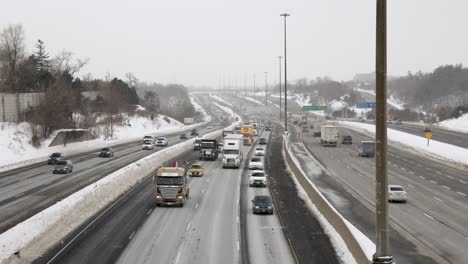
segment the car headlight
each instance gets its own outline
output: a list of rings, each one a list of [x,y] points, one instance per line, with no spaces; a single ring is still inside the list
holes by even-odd
[[[272,206],[269,206],[268,209],[272,209]]]
[[[259,209],[259,206],[255,206],[256,209]]]

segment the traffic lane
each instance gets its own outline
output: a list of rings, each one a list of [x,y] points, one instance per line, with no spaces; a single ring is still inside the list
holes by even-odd
[[[0,203],[0,209],[3,211],[0,219],[0,231],[3,231],[13,226],[23,220],[49,206],[55,202],[84,187],[91,183],[96,181],[121,168],[161,149],[160,147],[156,147],[154,151],[141,150],[141,144],[139,143],[131,147],[125,148],[120,152],[116,152],[114,158],[99,158],[96,154],[90,155],[91,159],[74,164],[74,172],[67,174],[53,174],[49,171],[43,174],[42,178],[38,176],[31,181],[20,182],[20,187],[9,186],[4,192],[4,198]],[[176,137],[170,139],[170,145],[182,142]],[[210,131],[216,130],[216,128],[201,130],[201,134]]]
[[[132,240],[119,259],[118,263],[154,263],[155,258],[162,263],[222,263],[227,261],[231,263],[237,263],[239,258],[238,237],[239,230],[237,221],[238,203],[239,183],[241,170],[223,170],[219,159],[215,161],[206,161],[205,176],[193,179],[192,182],[197,181],[201,183],[199,187],[190,190],[191,196],[185,208],[159,208],[153,212],[145,223],[134,236]],[[158,213],[163,210],[167,212],[163,217]]]
[[[431,128],[432,134],[432,140],[434,140],[445,143],[454,145],[465,148],[468,148],[468,134],[455,131],[451,131],[446,129],[437,128],[428,124],[427,127]],[[404,132],[419,136],[424,137],[426,132],[424,132],[424,126],[415,125],[403,123],[404,124],[389,124],[388,127],[392,129],[398,130]]]
[[[267,195],[271,197],[271,193],[267,187],[263,188],[255,188],[249,186],[249,179],[251,171],[247,170],[242,174],[245,179],[240,186],[245,189],[244,193],[248,196],[244,201],[245,205],[240,213],[246,215],[246,220],[247,236],[249,249],[250,263],[295,263],[288,244],[284,235],[283,228],[278,218],[278,212],[275,211],[273,215],[253,215],[251,200],[257,195]],[[258,139],[256,143],[253,147],[254,150],[249,157],[249,159],[254,156],[255,148],[262,146],[266,151],[267,145],[258,145]],[[270,136],[270,132],[264,131],[259,138],[264,136],[269,142]],[[265,155],[262,159],[265,167]],[[270,181],[269,176],[267,180]]]
[[[317,160],[326,168],[327,172],[323,172],[317,169],[316,165],[309,159],[307,153],[297,146],[298,142],[291,145],[298,160],[309,178],[333,206],[336,209],[349,221],[369,238],[375,242],[375,221],[374,194],[373,181],[371,181],[362,173],[358,174],[353,170],[337,162],[335,158],[324,151],[314,143],[307,143],[307,136],[304,142],[316,160]],[[398,225],[390,224],[390,242],[394,256],[399,262],[406,263],[439,263],[440,259],[437,254],[429,250],[418,240],[417,240]],[[290,133],[296,133],[296,127],[290,127]]]
[[[401,230],[403,235],[407,234],[417,242],[427,246],[429,250],[444,258],[455,260],[459,260],[463,257],[463,253],[454,248],[452,241],[458,241],[455,243],[466,243],[465,239],[462,234],[466,232],[462,229],[453,229],[454,223],[451,228],[446,222],[440,221],[438,224],[425,215],[432,214],[430,207],[437,206],[431,201],[432,197],[429,193],[422,193],[422,188],[409,195],[410,202],[406,204],[390,204],[390,216],[392,225]],[[361,201],[372,210],[374,210],[375,203],[374,199],[375,195],[374,181],[375,177],[373,159],[360,158],[356,157],[354,161],[348,159],[349,154],[339,151],[340,147],[334,148],[323,148],[319,151],[310,149],[314,156],[328,156],[328,158],[321,158],[325,163],[330,173],[344,182],[359,196]],[[389,181],[395,183],[404,183],[409,181],[411,175],[407,175],[395,174],[389,167]],[[444,234],[451,239],[451,242],[441,241],[439,236],[432,236],[434,230],[440,234]],[[360,165],[353,168],[353,163],[357,163],[362,160]],[[318,142],[313,142],[307,147],[315,145],[319,146]],[[449,222],[455,223],[455,219],[450,219]],[[427,230],[427,226],[431,226],[431,231]],[[449,211],[456,211],[449,208]],[[334,162],[338,164],[333,165]]]
[[[103,209],[104,213],[98,214],[80,227],[60,245],[42,258],[43,262],[58,263],[114,263],[118,258],[140,227],[146,220],[153,211],[161,209],[158,213],[162,216],[168,213],[163,211],[163,208],[155,207],[154,188],[151,175],[155,175],[153,171],[147,178],[133,188],[122,197],[111,207]],[[188,152],[174,159],[180,162],[187,161],[195,161],[198,157],[198,152]],[[200,189],[201,181],[192,181],[192,177],[187,179],[192,192]],[[166,166],[170,166],[174,160],[167,162]],[[72,238],[73,240],[68,246],[68,243]]]

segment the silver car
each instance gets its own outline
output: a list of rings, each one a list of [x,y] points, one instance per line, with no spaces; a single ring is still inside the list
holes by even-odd
[[[407,201],[407,194],[403,187],[399,185],[388,185],[388,201],[391,202],[401,202],[406,203]]]

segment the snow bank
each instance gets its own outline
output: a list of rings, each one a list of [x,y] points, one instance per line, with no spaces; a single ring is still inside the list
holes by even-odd
[[[248,97],[241,96],[239,97],[244,98],[249,101],[253,103],[255,103],[263,106],[264,104],[261,102],[255,99]]]
[[[395,108],[399,110],[404,110],[404,103],[400,101],[392,96],[389,97],[391,98],[387,98],[387,103]],[[374,96],[375,97],[376,95],[374,91],[367,90],[361,89],[355,89],[355,90],[360,92],[369,94]]]
[[[433,140],[430,140],[429,146],[427,146],[427,139],[423,137],[410,134],[392,129],[387,129],[388,140],[398,143],[407,148],[415,151],[424,155],[428,155],[435,158],[453,162],[463,166],[468,166],[468,149],[463,148]],[[354,122],[342,121],[341,123],[346,127],[366,133],[371,135],[375,135],[375,125]]]
[[[148,156],[119,170],[114,172],[94,183],[78,191],[1,234],[0,235],[0,263],[8,259],[13,263],[20,263],[31,262],[43,254],[57,243],[58,243],[68,234],[77,228],[91,217],[107,206],[146,177],[160,165],[169,160],[188,151],[192,150],[194,138],[169,147]],[[223,129],[204,135],[208,138],[221,136]],[[20,249],[21,254],[21,259],[19,259],[12,254]],[[233,129],[235,125],[240,124],[240,118],[237,122],[224,129]]]
[[[216,100],[229,106],[233,107],[234,106],[230,103],[221,98],[216,95],[210,94],[210,98],[211,97]]]
[[[204,122],[208,122],[212,120],[211,119],[212,117],[206,113],[205,109],[191,96],[190,95],[190,99],[192,104],[197,112],[201,112],[203,116]]]
[[[439,123],[438,125],[444,128],[465,133],[468,133],[468,114],[464,114],[458,118],[445,120]]]

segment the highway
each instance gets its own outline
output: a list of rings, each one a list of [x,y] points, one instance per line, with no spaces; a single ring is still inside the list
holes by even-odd
[[[408,192],[409,201],[405,204],[390,204],[391,226],[391,243],[394,255],[399,263],[464,263],[468,256],[465,249],[468,248],[468,196],[468,175],[467,171],[454,168],[428,158],[403,151],[389,145],[389,178],[390,184],[401,184]],[[312,137],[312,133],[301,134],[297,126],[290,125],[290,131],[293,147],[303,167],[310,173],[309,177],[318,186],[321,191],[344,216],[370,238],[374,239],[374,224],[375,218],[374,211],[375,189],[374,185],[375,171],[374,159],[362,158],[357,155],[357,145],[346,146],[340,145],[335,148],[324,148],[319,145],[319,138]],[[352,135],[355,143],[361,140],[371,140],[368,136],[354,131],[341,128],[340,135]],[[314,162],[302,148],[301,139],[303,140],[308,150],[325,169],[324,173],[318,174],[311,173],[318,170]],[[266,118],[276,117],[277,110],[271,107],[266,111],[261,108],[257,107],[257,111]]]
[[[154,150],[141,150],[141,140],[135,140],[135,141],[114,146],[114,158],[101,158],[97,157],[97,151],[91,151],[75,155],[68,157],[74,162],[74,169],[72,173],[66,174],[52,174],[52,166],[43,163],[39,163],[0,173],[0,210],[2,213],[0,216],[0,232],[2,232],[78,190],[125,166],[157,151],[162,148],[156,146]],[[227,122],[211,128],[204,128],[200,129],[200,133],[205,133],[219,129],[228,125]],[[181,142],[178,135],[168,135],[169,145],[171,145]],[[226,114],[220,110],[215,108],[216,113],[211,114],[221,116]]]

